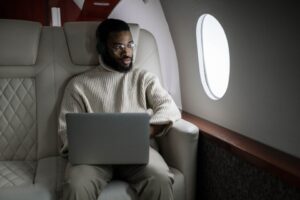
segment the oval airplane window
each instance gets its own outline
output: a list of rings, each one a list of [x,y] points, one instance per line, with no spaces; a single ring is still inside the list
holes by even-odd
[[[229,49],[227,39],[224,30],[221,25],[216,18],[208,14],[203,14],[199,19],[197,23],[196,32],[198,54],[199,66],[201,81],[205,91],[210,98],[214,100],[217,100],[223,97],[227,89],[229,81],[230,64],[229,53]]]

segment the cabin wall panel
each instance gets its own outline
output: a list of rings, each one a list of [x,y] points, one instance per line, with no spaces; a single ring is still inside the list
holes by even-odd
[[[174,42],[178,58],[179,72],[181,85],[182,101],[183,110],[261,142],[300,158],[300,148],[299,144],[300,138],[300,120],[299,116],[300,106],[300,67],[299,53],[300,43],[299,37],[300,33],[300,14],[295,3],[285,3],[268,0],[264,1],[212,0],[188,0],[184,1],[165,0],[161,1]],[[228,90],[221,100],[215,101],[208,98],[203,89],[199,75],[196,41],[196,26],[198,18],[205,13],[213,14],[220,22],[226,33],[229,44],[231,69]]]

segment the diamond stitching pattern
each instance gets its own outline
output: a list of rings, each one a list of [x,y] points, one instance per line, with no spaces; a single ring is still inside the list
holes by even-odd
[[[6,187],[17,186],[28,184],[33,184],[34,174],[36,167],[36,162],[34,161],[0,161],[0,188]]]
[[[12,79],[0,79],[0,160],[36,160],[36,107],[35,84],[34,79],[29,78],[25,79],[17,78]]]

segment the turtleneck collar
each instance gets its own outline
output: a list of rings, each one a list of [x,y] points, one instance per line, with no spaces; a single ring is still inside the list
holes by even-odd
[[[102,70],[104,70],[109,72],[113,72],[122,73],[118,71],[113,69],[109,66],[105,64],[103,60],[101,55],[98,56],[99,61],[99,65],[98,67]],[[134,68],[134,63],[131,70],[131,72]]]
[[[104,62],[101,55],[98,56],[99,62],[99,68],[105,70],[105,71],[114,72],[119,72],[115,70],[110,67],[104,63]]]

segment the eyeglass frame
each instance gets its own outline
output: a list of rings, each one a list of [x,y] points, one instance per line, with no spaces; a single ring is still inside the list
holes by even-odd
[[[130,42],[125,45],[125,44],[118,43],[116,44],[112,44],[114,45],[110,48],[116,53],[119,53],[123,51],[127,48],[133,50],[136,46],[136,44],[132,41],[130,41]]]

